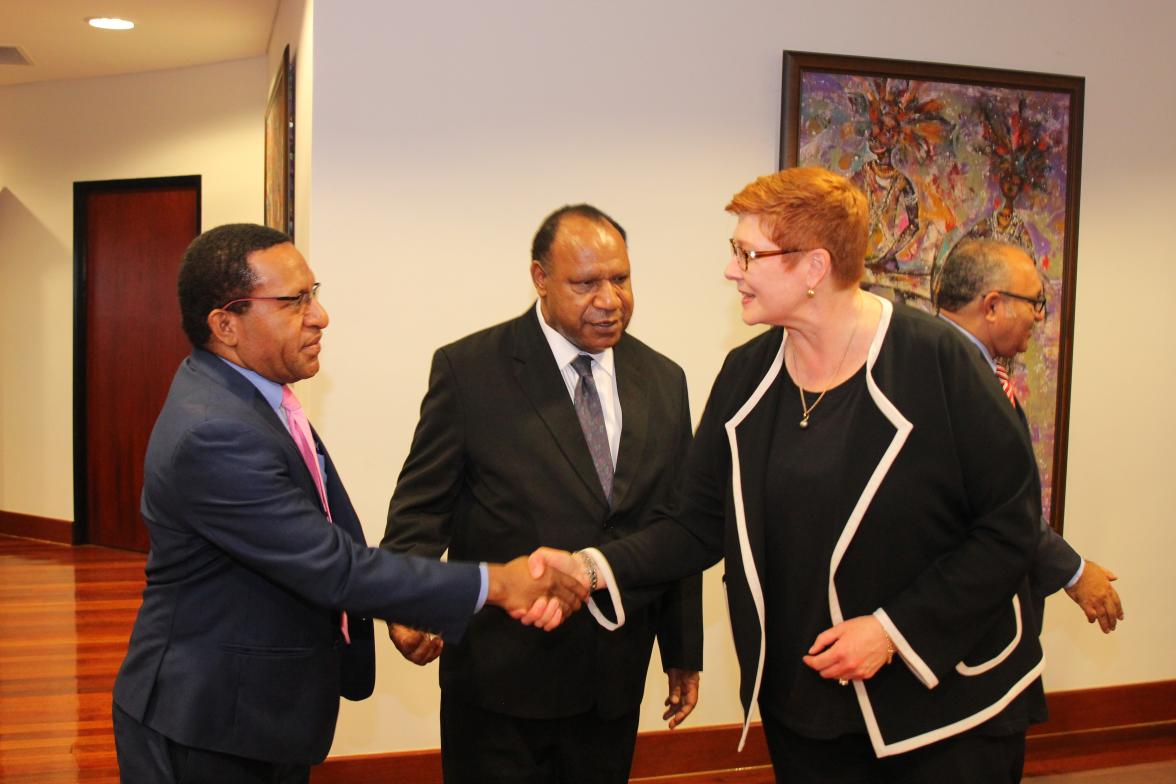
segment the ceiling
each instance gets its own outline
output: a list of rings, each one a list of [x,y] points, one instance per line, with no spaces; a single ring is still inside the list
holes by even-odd
[[[33,65],[0,64],[0,86],[42,81],[91,77],[184,67],[258,56],[266,52],[279,0],[0,0],[0,47],[19,47]],[[136,22],[135,30],[109,31],[92,28],[84,20],[97,16],[116,16]]]

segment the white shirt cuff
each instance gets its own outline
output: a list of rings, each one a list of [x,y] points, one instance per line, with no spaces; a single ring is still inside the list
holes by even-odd
[[[598,574],[609,593],[616,616],[616,621],[609,620],[597,605],[591,595],[588,599],[588,607],[591,614],[603,628],[611,631],[621,627],[625,622],[625,614],[621,597],[608,561],[597,548],[586,548],[578,552],[590,557],[596,566]]]

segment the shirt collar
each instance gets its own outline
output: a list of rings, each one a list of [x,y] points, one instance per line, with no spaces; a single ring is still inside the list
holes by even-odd
[[[611,347],[602,352],[594,354],[581,350],[550,326],[546,322],[542,315],[541,302],[537,300],[535,307],[535,314],[541,329],[550,347],[558,367],[562,370],[569,365],[581,354],[586,354],[592,358],[595,364],[604,370],[610,377],[614,377],[615,360],[613,351]]]
[[[995,371],[996,363],[994,359],[984,344],[972,333],[956,322],[940,313],[939,318],[945,321],[955,328],[977,347],[981,352],[991,369]]]
[[[244,377],[259,391],[271,408],[278,412],[281,405],[283,391],[283,386],[262,376],[251,370],[238,365],[218,355],[219,359]]]

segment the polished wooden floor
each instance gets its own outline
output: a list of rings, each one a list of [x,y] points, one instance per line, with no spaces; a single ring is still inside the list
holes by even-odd
[[[1025,779],[1033,784],[1176,784],[1176,761],[1171,761],[1096,770],[1056,774]],[[770,768],[754,768],[709,774],[691,774],[679,776],[633,779],[631,784],[775,784]]]
[[[118,782],[111,727],[111,687],[123,656],[144,583],[142,555],[94,547],[72,547],[0,536],[0,780],[8,784],[54,784],[70,782]]]
[[[75,547],[0,536],[0,782],[7,784],[114,784],[118,779],[111,728],[111,687],[124,653],[144,583],[142,555],[89,546]],[[1176,784],[1176,761],[1036,777],[1033,784]],[[637,780],[643,784],[769,784],[773,779],[767,767]]]
[[[1025,780],[1034,784],[1176,784],[1176,762],[1159,762],[1142,765],[1129,765],[1125,768],[1109,768],[1102,770],[1086,770],[1069,773],[1055,773],[1049,776],[1036,776]],[[704,773],[698,776],[666,776],[658,778],[634,778],[632,784],[774,784],[775,780],[768,768],[726,771],[720,773]]]

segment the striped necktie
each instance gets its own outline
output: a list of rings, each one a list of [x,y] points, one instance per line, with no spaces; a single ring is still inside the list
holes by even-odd
[[[605,498],[611,503],[614,468],[601,404],[592,373],[592,357],[581,353],[571,364],[580,377],[574,392],[574,408],[581,425]]]
[[[997,362],[995,366],[995,373],[1000,383],[1002,389],[1012,405],[1016,406],[1015,392],[1010,380],[1007,370],[1003,364]]]

